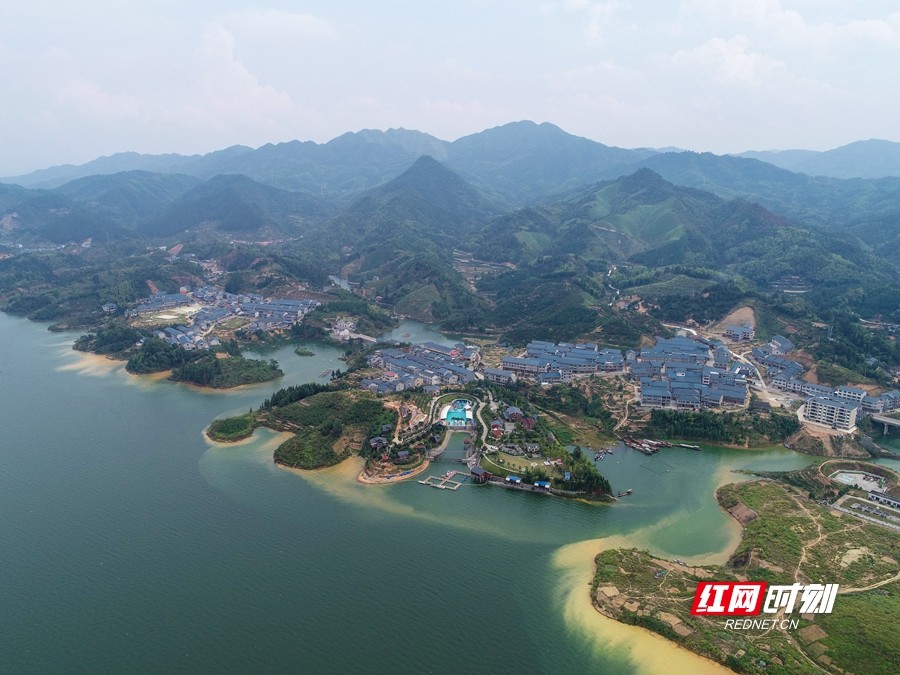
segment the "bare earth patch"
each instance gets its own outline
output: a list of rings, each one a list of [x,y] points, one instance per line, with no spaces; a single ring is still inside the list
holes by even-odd
[[[664,622],[668,624],[673,627],[681,623],[681,619],[673,614],[666,612],[659,612],[658,617]]]
[[[854,562],[856,562],[871,551],[866,547],[862,547],[860,548],[852,548],[845,553],[841,559],[840,566],[845,568]]]
[[[751,325],[755,330],[756,323],[754,310],[749,305],[738,309],[732,312],[711,328],[712,332],[724,333],[724,331],[728,326],[735,325]]]
[[[757,517],[757,513],[742,503],[738,503],[730,508],[728,510],[731,515],[743,525],[746,525]]]

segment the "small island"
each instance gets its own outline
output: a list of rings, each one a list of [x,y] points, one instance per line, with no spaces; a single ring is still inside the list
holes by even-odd
[[[216,420],[212,422],[206,432],[209,438],[218,442],[234,442],[248,438],[252,435],[256,427],[256,419],[252,413],[247,413],[249,414]]]

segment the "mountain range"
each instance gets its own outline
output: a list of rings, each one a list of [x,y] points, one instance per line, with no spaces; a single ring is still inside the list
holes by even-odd
[[[782,277],[799,277],[825,299],[868,285],[895,288],[900,234],[900,178],[838,178],[793,172],[753,157],[616,148],[571,135],[550,124],[516,122],[447,143],[421,132],[398,129],[349,133],[324,144],[295,141],[253,149],[239,146],[200,156],[120,154],[76,167],[54,167],[0,186],[0,242],[30,243],[80,241],[89,238],[170,241],[212,237],[294,241],[297,255],[332,272],[349,273],[366,292],[405,314],[460,327],[514,327],[528,320],[547,327],[571,324],[573,333],[590,324],[604,293],[603,274],[618,264],[652,271],[663,282],[676,276],[691,297],[737,278],[755,289],[766,289]],[[462,277],[454,250],[484,261],[516,267],[514,271],[473,284]],[[863,144],[833,156],[849,166],[873,148],[887,158],[892,144]]]

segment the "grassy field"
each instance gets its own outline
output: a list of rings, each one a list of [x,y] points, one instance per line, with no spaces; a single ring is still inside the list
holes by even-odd
[[[829,672],[894,673],[900,658],[900,637],[893,628],[900,619],[900,536],[896,532],[832,511],[788,486],[767,480],[723,486],[717,494],[720,504],[740,516],[745,525],[742,540],[726,566],[690,567],[658,559],[646,552],[621,549],[606,551],[597,556],[593,595],[598,610],[621,621],[644,626],[740,672],[795,673]],[[697,580],[762,580],[776,584],[838,583],[842,586],[831,615],[790,615],[800,621],[798,630],[785,629],[725,631],[723,617],[699,617],[689,614]]]

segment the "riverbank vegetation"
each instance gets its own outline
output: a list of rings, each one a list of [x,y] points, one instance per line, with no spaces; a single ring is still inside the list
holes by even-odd
[[[105,355],[119,355],[134,347],[143,336],[141,332],[122,322],[114,322],[100,328],[96,332],[83,335],[78,338],[73,345],[73,349],[84,352],[88,352]]]
[[[207,434],[215,441],[235,441],[249,436],[257,425],[294,434],[275,450],[273,457],[275,463],[288,467],[310,470],[335,465],[355,453],[365,457],[372,457],[375,450],[368,440],[379,435],[384,425],[396,425],[397,413],[385,407],[382,401],[365,392],[353,390],[334,391],[316,383],[309,383],[279,390],[255,412],[212,422]]]
[[[396,422],[396,413],[386,410],[382,402],[363,392],[355,391],[332,391],[316,393],[301,400],[297,400],[280,407],[270,406],[267,410],[273,426],[294,432],[294,436],[276,449],[273,459],[276,463],[295,468],[312,469],[334,465],[354,453],[369,455],[372,447],[367,443],[374,426],[381,430],[379,423],[383,420]]]
[[[200,386],[214,388],[230,388],[250,384],[256,384],[273,380],[285,375],[275,360],[264,361],[264,360],[247,359],[240,356],[231,356],[227,358],[219,358],[214,354],[207,354],[172,370],[171,380],[191,383]]]
[[[782,442],[800,429],[800,424],[795,414],[791,413],[745,411],[720,413],[702,410],[694,412],[654,409],[651,413],[647,431],[659,437],[709,441],[749,447],[760,447]]]
[[[148,374],[167,371],[184,365],[202,357],[205,353],[198,350],[190,351],[185,350],[178,345],[171,344],[159,338],[153,337],[147,337],[140,348],[131,354],[126,364],[126,371],[135,374]]]

